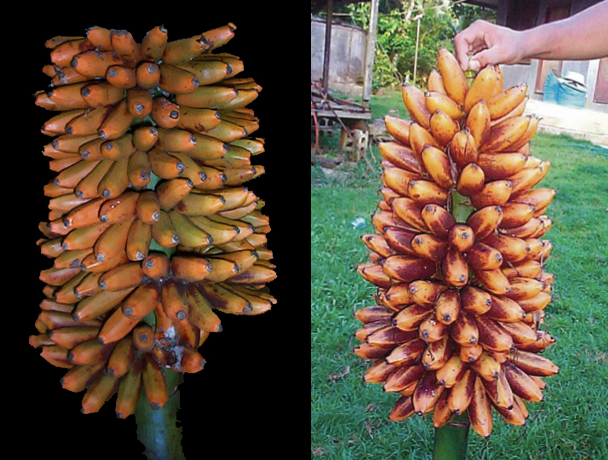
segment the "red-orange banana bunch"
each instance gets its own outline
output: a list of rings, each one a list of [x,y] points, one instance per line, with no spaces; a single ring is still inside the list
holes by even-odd
[[[252,164],[251,159],[264,151],[264,140],[253,136],[260,123],[248,104],[257,98],[261,88],[252,78],[239,76],[244,65],[238,56],[216,51],[234,37],[235,26],[230,23],[195,36],[170,41],[164,27],[154,27],[138,43],[128,31],[91,27],[83,37],[53,37],[46,42],[51,62],[42,69],[52,80],[51,89],[35,93],[35,105],[57,113],[42,126],[42,133],[53,138],[42,150],[56,176],[43,189],[49,200],[49,220],[38,225],[44,237],[37,241],[42,253],[52,259],[52,266],[40,272],[45,297],[29,344],[42,349],[41,356],[55,366],[67,369],[61,385],[72,392],[86,391],[82,404],[83,413],[97,412],[116,392],[116,414],[122,418],[132,414],[141,391],[153,409],[163,407],[172,388],[168,388],[164,371],[199,372],[205,361],[198,349],[210,334],[223,330],[218,312],[242,315],[256,315],[268,311],[275,302],[266,285],[276,277],[266,239],[270,229],[268,217],[262,213],[263,201],[244,184],[264,173],[264,166]]]
[[[529,145],[538,128],[538,118],[524,114],[527,97],[525,84],[504,89],[502,72],[498,66],[485,67],[469,82],[452,54],[442,47],[437,55],[437,70],[433,71],[424,90],[407,84],[402,87],[403,100],[412,120],[385,117],[386,127],[393,139],[377,145],[383,158],[382,199],[373,217],[374,234],[363,235],[362,240],[370,250],[369,261],[359,266],[358,272],[377,287],[374,305],[359,309],[354,316],[363,324],[355,336],[362,342],[354,352],[373,363],[365,374],[365,381],[382,384],[385,391],[401,395],[389,417],[398,421],[411,415],[433,412],[433,423],[437,428],[447,423],[453,414],[468,413],[472,428],[486,438],[492,431],[492,407],[510,424],[524,425],[528,413],[524,402],[543,400],[544,377],[558,373],[558,368],[540,353],[555,341],[542,327],[545,307],[551,302],[554,276],[545,271],[545,263],[553,245],[543,237],[553,224],[545,212],[556,194],[554,189],[537,186],[549,170],[549,163],[531,155]]]

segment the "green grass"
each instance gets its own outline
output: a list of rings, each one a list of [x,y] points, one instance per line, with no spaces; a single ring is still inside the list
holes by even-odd
[[[531,415],[525,428],[508,425],[495,414],[493,435],[487,441],[470,432],[468,458],[478,460],[492,459],[509,460],[607,460],[608,454],[608,156],[606,151],[589,143],[567,137],[538,134],[534,139],[533,154],[553,164],[541,186],[557,188],[558,193],[548,212],[555,225],[546,236],[555,246],[546,269],[556,275],[554,302],[546,309],[547,317],[544,328],[557,338],[557,343],[544,353],[560,367],[559,375],[548,378],[545,402],[529,404]],[[314,185],[311,192],[311,459],[431,459],[433,430],[429,415],[395,423],[388,421],[388,414],[397,397],[383,392],[380,386],[363,384],[362,375],[369,365],[351,352],[359,342],[352,336],[360,324],[353,318],[353,310],[373,304],[374,287],[355,272],[356,265],[366,261],[368,251],[360,240],[360,235],[373,232],[370,220],[378,199],[379,176],[363,166],[338,179],[326,179],[322,171],[310,169]],[[358,216],[366,217],[366,227],[355,231],[349,223]],[[395,102],[386,101],[386,108]]]

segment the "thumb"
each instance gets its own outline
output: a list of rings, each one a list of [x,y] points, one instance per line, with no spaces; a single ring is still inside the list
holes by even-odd
[[[470,58],[469,63],[469,69],[477,71],[489,65],[500,64],[499,51],[496,46],[488,49],[483,50],[475,54]]]

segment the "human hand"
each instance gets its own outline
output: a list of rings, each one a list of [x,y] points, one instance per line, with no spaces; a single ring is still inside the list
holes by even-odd
[[[463,70],[473,70],[477,71],[488,65],[503,64],[514,64],[524,60],[524,44],[522,40],[522,33],[511,29],[481,20],[477,20],[464,30],[455,36],[454,41],[456,56]]]

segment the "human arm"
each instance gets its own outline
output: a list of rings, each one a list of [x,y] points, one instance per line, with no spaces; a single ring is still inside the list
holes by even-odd
[[[517,31],[480,20],[475,22],[455,37],[456,56],[463,69],[479,70],[487,65],[498,64],[514,64],[531,58],[554,60],[589,60],[608,56],[608,0],[596,4],[571,17],[523,31]]]

